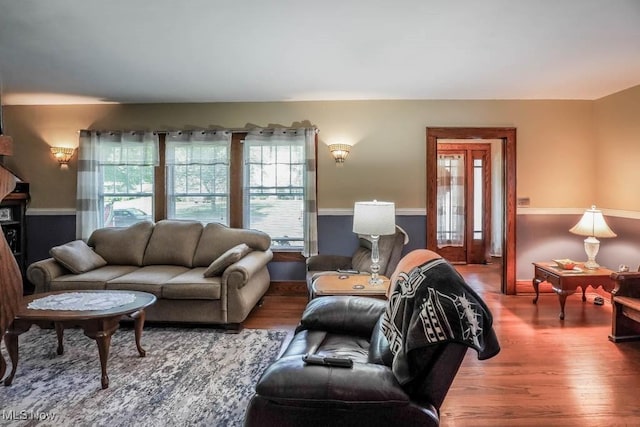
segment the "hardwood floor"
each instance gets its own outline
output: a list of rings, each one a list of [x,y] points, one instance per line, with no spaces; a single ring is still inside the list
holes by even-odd
[[[603,306],[593,305],[593,295],[587,294],[587,302],[583,303],[579,292],[567,298],[565,320],[559,320],[559,303],[556,294],[542,294],[537,305],[532,304],[532,295],[506,296],[500,293],[499,266],[491,265],[456,266],[467,281],[485,300],[494,317],[494,326],[503,350],[495,357],[484,361],[478,361],[475,351],[468,352],[441,409],[441,425],[445,427],[475,426],[640,426],[640,395],[637,390],[640,382],[640,342],[614,344],[607,339],[611,327],[611,306],[607,303]],[[281,328],[293,331],[306,302],[306,297],[267,296],[261,307],[255,310],[244,325],[251,328]]]
[[[254,309],[247,319],[243,322],[243,326],[247,328],[264,329],[280,329],[293,331],[298,324],[304,309],[308,301],[308,296],[296,296],[266,295],[259,306]]]

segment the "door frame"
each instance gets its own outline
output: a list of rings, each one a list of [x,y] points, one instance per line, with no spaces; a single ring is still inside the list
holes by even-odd
[[[516,261],[516,144],[516,128],[502,127],[426,127],[427,156],[426,160],[427,192],[427,248],[432,250],[436,249],[437,174],[437,139],[498,139],[502,141],[503,170],[503,210],[504,214],[502,279],[501,292],[508,295],[516,295],[515,271]]]

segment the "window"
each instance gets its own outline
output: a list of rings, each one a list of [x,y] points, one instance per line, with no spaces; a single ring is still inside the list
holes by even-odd
[[[154,168],[157,163],[158,157],[157,137],[150,133],[127,132],[119,133],[113,132],[102,135],[98,151],[98,174],[99,178],[98,201],[100,216],[98,224],[102,226],[129,226],[136,222],[153,218],[154,194]]]
[[[248,135],[245,141],[244,152],[245,173],[244,208],[244,222],[248,227],[263,230],[271,236],[274,248],[302,248],[304,244],[305,159],[305,144],[304,135],[280,133],[267,136],[259,135]]]
[[[305,256],[317,253],[315,169],[316,129],[278,129],[238,133],[227,131],[190,131],[153,134],[142,132],[133,133],[81,131],[79,156],[77,236],[85,240],[96,227],[127,226],[143,220],[190,219],[204,222],[219,222],[230,226],[257,229],[271,235],[274,249],[302,251]]]
[[[464,186],[460,183],[464,183],[465,169],[465,159],[464,154],[439,154],[437,161],[437,244],[439,248],[450,246],[462,247],[464,245],[465,233],[464,221],[465,203]]]
[[[166,137],[166,148],[167,218],[176,219],[191,219],[203,222],[218,222],[229,226],[230,182],[230,153],[231,133],[223,131],[205,132],[179,132],[169,133]]]

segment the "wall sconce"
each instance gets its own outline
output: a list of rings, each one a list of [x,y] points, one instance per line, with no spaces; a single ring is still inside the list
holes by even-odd
[[[68,169],[68,164],[73,155],[75,151],[75,148],[57,147],[51,147],[51,151],[56,159],[60,165],[60,168],[64,170]]]
[[[342,166],[350,151],[351,145],[347,144],[329,144],[328,147],[335,160],[337,166]]]

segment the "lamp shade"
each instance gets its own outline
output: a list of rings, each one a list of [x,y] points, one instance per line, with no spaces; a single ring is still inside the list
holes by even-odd
[[[68,168],[69,162],[75,152],[75,148],[59,147],[51,147],[51,151],[55,158],[59,163],[61,168],[64,169]]]
[[[574,234],[586,236],[592,236],[598,238],[607,238],[616,237],[617,235],[610,229],[605,220],[601,210],[596,209],[594,204],[590,209],[586,210],[579,222],[573,227],[569,231]]]
[[[354,206],[353,232],[358,234],[375,236],[395,234],[395,204],[392,202],[384,202],[373,200],[375,201],[356,202]]]
[[[350,153],[351,145],[347,144],[330,144],[328,147],[330,151],[334,158],[337,165],[342,165],[349,154]]]

